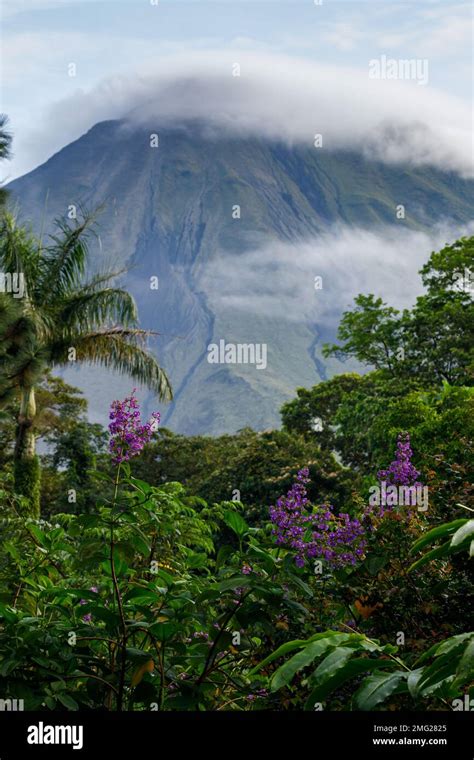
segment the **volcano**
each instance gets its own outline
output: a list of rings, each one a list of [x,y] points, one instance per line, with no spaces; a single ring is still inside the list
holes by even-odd
[[[90,249],[93,264],[127,268],[122,282],[138,302],[141,325],[158,333],[150,345],[171,379],[175,401],[161,409],[163,424],[178,432],[189,434],[233,432],[248,425],[259,430],[279,425],[279,407],[301,386],[308,387],[346,368],[335,359],[322,359],[321,343],[334,339],[338,320],[351,301],[344,283],[357,265],[357,251],[337,259],[327,235],[344,233],[347,238],[390,231],[391,237],[425,235],[442,221],[459,230],[471,220],[474,181],[434,168],[385,163],[352,150],[330,151],[310,145],[290,144],[257,137],[221,134],[193,121],[177,128],[136,126],[125,120],[103,121],[29,173],[9,184],[11,199],[23,220],[28,220],[36,230],[51,230],[54,218],[63,217],[82,205],[90,209],[102,206],[98,221],[99,236]],[[90,403],[91,418],[103,422],[110,399],[126,394],[132,381],[95,367],[67,368],[65,378],[84,389]],[[247,362],[209,362],[209,347],[223,341],[237,345],[266,346],[266,368]],[[411,255],[400,253],[402,280]],[[150,409],[158,405],[146,392],[143,400]],[[380,252],[381,287],[385,281],[382,248]],[[428,258],[430,250],[421,250],[419,264]],[[386,264],[393,279],[394,261]],[[298,256],[304,250],[304,266]],[[310,299],[318,299],[314,310]]]

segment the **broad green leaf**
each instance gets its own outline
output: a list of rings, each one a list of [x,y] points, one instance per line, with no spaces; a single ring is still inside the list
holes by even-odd
[[[208,556],[203,552],[188,552],[186,559],[186,564],[189,569],[196,569],[205,568],[208,566],[209,562]]]
[[[2,617],[8,622],[16,621],[20,618],[16,609],[10,608],[0,604],[0,617]]]
[[[415,562],[409,567],[408,572],[411,572],[434,559],[442,557],[448,555],[451,551],[451,545],[449,540],[447,542],[423,555],[420,559]]]
[[[233,554],[234,550],[230,545],[224,545],[219,548],[216,559],[216,569],[218,569],[223,566],[224,566],[228,558]]]
[[[249,555],[255,555],[262,565],[267,572],[272,572],[275,566],[276,562],[274,557],[268,552],[263,550],[258,546],[252,542],[249,547]]]
[[[314,672],[312,678],[316,684],[320,684],[333,675],[338,669],[343,667],[354,654],[354,649],[341,646],[343,647],[338,647],[328,654],[318,666]]]
[[[6,660],[1,663],[0,668],[0,675],[5,677],[9,675],[15,668],[21,666],[21,661],[12,658]]]
[[[143,493],[147,494],[151,492],[152,488],[149,484],[144,481],[134,477],[130,477],[128,482],[130,483]]]
[[[230,510],[225,512],[224,516],[224,520],[225,524],[233,530],[240,539],[249,531],[249,527],[243,518],[236,512]]]
[[[78,703],[69,695],[65,693],[58,693],[57,698],[67,709],[75,711],[79,709]]]
[[[407,681],[408,690],[413,699],[417,699],[418,695],[418,684],[425,668],[421,667],[411,671],[408,676]]]
[[[174,623],[170,622],[170,623],[163,622],[153,624],[149,629],[153,636],[160,641],[167,641],[172,638],[178,631],[178,626]]]
[[[467,521],[464,517],[451,522],[443,524],[432,529],[419,538],[411,547],[410,552],[417,552],[435,540],[441,537],[447,536],[455,531]]]
[[[437,650],[437,655],[445,654],[453,649],[460,643],[472,638],[474,640],[474,632],[471,631],[453,636],[446,640],[440,643]]]
[[[375,577],[380,571],[389,561],[389,557],[385,556],[377,556],[373,557],[369,557],[364,563],[367,568],[368,572]]]
[[[473,534],[474,534],[474,519],[472,519],[467,521],[464,525],[459,528],[453,536],[451,540],[451,546],[458,546],[465,540]]]
[[[312,590],[307,583],[306,583],[296,575],[293,575],[292,580],[293,583],[295,584],[302,590],[306,597],[310,598],[314,595]]]
[[[269,655],[250,671],[248,675],[256,675],[260,670],[273,661],[297,649],[300,649],[308,644],[308,640],[295,640],[287,642],[282,645]]]
[[[437,656],[434,662],[430,665],[425,667],[423,673],[416,686],[416,693],[425,696],[440,690],[439,689],[444,685],[451,682],[454,678],[457,666],[461,657],[461,653],[464,649],[464,643],[462,642],[457,646],[441,656]]]
[[[231,578],[225,580],[218,583],[216,587],[219,591],[223,591],[230,590],[241,587],[245,588],[252,584],[253,580],[250,576],[244,575],[239,576],[235,576]]]
[[[255,674],[268,664],[282,656],[296,649],[301,648],[315,641],[322,639],[332,638],[334,647],[350,640],[354,642],[365,640],[364,634],[344,634],[339,631],[327,630],[326,631],[318,633],[307,639],[303,640],[293,640],[282,645],[251,670],[250,675]]]
[[[48,544],[48,540],[46,534],[37,526],[31,523],[26,526],[30,532],[41,546],[44,546]]]
[[[316,702],[323,701],[330,694],[344,683],[361,674],[369,671],[383,667],[392,668],[397,666],[397,663],[392,660],[387,660],[380,658],[372,659],[368,658],[352,658],[329,678],[315,687],[311,693],[305,705],[305,710],[313,709]],[[313,686],[313,676],[310,679],[310,685]]]
[[[354,695],[354,703],[357,709],[364,711],[370,711],[386,700],[390,696],[399,688],[407,677],[407,673],[399,671],[392,673],[380,673],[374,674],[365,679],[360,687]]]
[[[337,636],[332,636],[321,638],[310,643],[300,652],[296,654],[276,670],[271,680],[271,690],[275,691],[288,684],[296,673],[303,668],[311,664],[315,659],[323,654],[329,649],[345,643],[350,640],[352,634],[340,634]]]
[[[468,633],[459,634],[451,637],[441,642],[438,642],[420,656],[416,662],[416,664],[420,664],[431,658],[433,656],[438,656],[447,653],[464,641],[474,636],[474,632],[466,632]]]
[[[474,636],[468,643],[456,670],[455,678],[453,684],[453,688],[457,688],[474,680]]]

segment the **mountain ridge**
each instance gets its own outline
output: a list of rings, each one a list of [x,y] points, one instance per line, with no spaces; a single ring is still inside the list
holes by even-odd
[[[473,218],[470,203],[474,182],[437,169],[417,168],[372,161],[354,151],[329,151],[265,139],[214,134],[201,123],[184,123],[179,129],[133,126],[121,119],[101,122],[31,172],[9,184],[13,202],[20,204],[20,215],[40,230],[47,198],[45,230],[50,231],[53,218],[64,216],[69,206],[83,204],[91,208],[107,202],[99,218],[100,238],[91,249],[92,261],[130,267],[123,282],[137,300],[142,324],[161,334],[150,344],[171,378],[176,398],[163,414],[164,423],[181,433],[227,433],[249,425],[261,430],[279,424],[278,408],[300,385],[312,385],[343,367],[337,360],[322,360],[320,343],[334,338],[338,315],[348,306],[336,289],[319,295],[333,316],[331,325],[312,314],[296,320],[289,312],[278,314],[278,292],[270,314],[265,311],[273,295],[268,285],[281,269],[283,279],[296,277],[290,252],[283,266],[271,248],[311,246],[311,241],[336,226],[374,230],[388,226],[397,230],[396,207],[405,204],[404,230],[425,231],[445,219],[459,228]],[[264,373],[244,365],[212,367],[206,360],[207,346],[221,338],[235,342],[268,344],[269,366]],[[94,418],[99,419],[112,393],[121,394],[131,385],[127,379],[111,379],[103,370],[67,369],[66,378],[87,389]],[[245,277],[250,278],[254,311],[233,307],[234,301],[245,300]],[[230,267],[226,286],[212,286],[213,272]],[[332,261],[330,250],[325,264],[329,280],[342,264]],[[148,284],[151,276],[159,277],[159,291],[152,291]],[[159,134],[159,147],[150,147],[150,134]],[[255,268],[255,287],[247,269],[249,260]],[[259,250],[270,249],[262,258],[264,271],[259,271]],[[155,402],[148,394],[144,402],[149,409]],[[297,281],[297,288],[307,288],[310,284]],[[241,218],[232,216],[238,205]]]

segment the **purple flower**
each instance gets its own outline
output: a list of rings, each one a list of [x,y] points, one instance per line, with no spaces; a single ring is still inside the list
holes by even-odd
[[[252,568],[250,565],[246,564],[244,564],[242,568],[242,573],[246,575],[248,575],[252,572]]]
[[[396,459],[390,465],[387,470],[380,470],[377,475],[379,481],[384,481],[392,485],[415,486],[422,484],[417,482],[420,472],[411,464],[411,458],[413,454],[410,443],[410,437],[408,433],[399,433],[397,441],[397,446]]]
[[[91,613],[87,613],[87,614],[82,617],[84,618],[82,618],[84,622],[91,622],[92,618],[92,617]],[[89,588],[94,593],[98,593],[98,589],[95,585]],[[82,598],[78,604],[83,605],[87,604],[87,600],[83,599]]]
[[[420,473],[411,462],[411,458],[413,454],[410,441],[410,437],[408,433],[400,433],[397,438],[397,448],[395,461],[394,459],[387,469],[378,470],[377,477],[382,488],[390,486],[403,487],[410,493],[410,499],[409,503],[416,503],[417,489],[423,488],[423,484],[418,480]],[[378,516],[383,517],[385,512],[389,512],[393,509],[391,505],[381,505],[378,512]],[[367,515],[371,510],[370,508],[366,511]]]
[[[248,694],[246,697],[247,700],[252,702],[256,699],[260,698],[264,698],[268,696],[268,690],[264,688],[261,688],[257,690],[255,694]]]
[[[122,401],[112,401],[109,417],[110,421],[109,428],[111,435],[109,447],[113,460],[116,464],[126,461],[140,453],[145,444],[149,442],[156,427],[160,421],[160,415],[157,411],[152,414],[151,421],[145,424],[141,424],[139,404],[135,396],[136,389],[133,389],[131,396],[126,398]]]
[[[276,506],[270,507],[270,517],[275,526],[273,530],[277,545],[295,550],[295,563],[299,568],[304,567],[307,561],[322,558],[335,567],[341,567],[347,564],[354,564],[362,556],[366,544],[364,528],[358,520],[352,520],[345,512],[335,516],[330,505],[321,505],[313,508],[307,497],[305,485],[309,480],[307,467],[297,473],[297,481],[286,495],[279,498]]]
[[[193,634],[193,638],[202,638],[206,640],[209,638],[209,634],[207,632],[199,631],[195,631]]]

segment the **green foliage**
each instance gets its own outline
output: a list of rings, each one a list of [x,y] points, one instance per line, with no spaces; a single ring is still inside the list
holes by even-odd
[[[444,558],[464,551],[468,552],[470,557],[474,557],[474,519],[466,519],[453,520],[451,523],[445,523],[437,527],[432,529],[419,538],[412,547],[412,552],[418,552],[432,544],[438,544],[431,549],[412,564],[409,570],[412,571],[421,567],[427,563],[435,559]]]
[[[1,531],[8,536],[0,563],[0,688],[7,697],[24,699],[27,709],[219,709],[258,709],[264,706],[313,710],[321,701],[362,710],[381,709],[387,702],[405,707],[410,703],[435,705],[460,697],[472,676],[472,634],[457,634],[439,642],[422,654],[416,650],[401,659],[390,635],[382,642],[348,624],[344,602],[345,586],[350,592],[349,613],[361,613],[359,624],[364,627],[370,607],[359,588],[365,572],[379,583],[394,562],[390,552],[401,540],[388,533],[389,543],[383,539],[383,525],[376,526],[365,560],[357,567],[333,572],[326,567],[321,575],[297,568],[290,552],[276,548],[265,530],[249,527],[241,514],[242,504],[227,501],[210,509],[202,498],[190,497],[178,482],[155,487],[132,475],[129,465],[121,465],[113,482],[106,473],[96,472],[97,481],[112,498],[103,497],[92,514],[55,514],[54,523],[18,517],[14,507],[2,517]],[[466,520],[449,527],[455,544],[463,547],[470,538]],[[238,545],[222,544],[216,554],[214,539],[226,526],[238,538]],[[425,547],[434,537],[427,532],[414,548]],[[399,520],[388,520],[390,525],[403,527]],[[330,619],[340,630],[326,628]]]
[[[343,345],[325,345],[324,352],[325,356],[353,357],[370,366],[385,372],[391,377],[418,378],[427,386],[447,382],[453,385],[472,385],[474,368],[474,305],[472,297],[472,273],[474,266],[474,237],[461,239],[433,254],[421,271],[423,284],[427,289],[426,293],[418,297],[412,310],[405,310],[402,314],[373,295],[360,295],[355,299],[356,309],[344,313],[337,333]]]
[[[325,450],[337,450],[339,446],[337,431],[334,424],[334,418],[344,398],[355,391],[363,383],[364,379],[356,373],[338,375],[329,380],[318,384],[310,389],[297,388],[297,398],[282,405],[281,413],[282,422],[285,429],[314,440]],[[320,425],[315,425],[315,420],[320,420]]]
[[[25,497],[26,512],[23,512],[31,517],[38,518],[40,513],[41,466],[37,455],[30,457],[25,457],[20,460],[16,460],[14,464],[15,490],[18,496]]]
[[[103,461],[107,443],[107,435],[101,426],[79,419],[76,424],[69,429],[57,431],[45,437],[53,447],[53,453],[43,455],[43,480],[47,479],[47,488],[43,487],[41,513],[45,515],[63,511],[90,512],[95,511],[95,503],[100,491],[92,472]]]
[[[115,481],[115,499],[101,503],[94,515],[55,515],[56,525],[5,517],[3,527],[11,537],[5,548],[9,560],[0,570],[0,685],[4,694],[24,698],[28,708],[69,709],[100,706],[109,709],[211,709],[226,702],[241,709],[252,706],[246,697],[254,683],[247,675],[265,641],[275,640],[275,619],[298,609],[294,590],[300,582],[295,566],[278,564],[276,549],[262,543],[229,502],[211,511],[202,500],[188,497],[180,484],[170,483],[157,489],[130,475],[129,466],[122,466],[122,477]],[[214,560],[212,535],[220,522],[230,525],[240,538],[239,550],[228,546]],[[244,559],[251,571],[243,574]],[[302,606],[297,616],[307,614]]]
[[[315,710],[323,704],[337,710],[455,709],[473,689],[474,634],[465,631],[465,615],[473,601],[468,557],[474,553],[474,521],[464,515],[472,496],[473,389],[469,381],[465,318],[471,310],[465,292],[456,291],[457,268],[470,265],[471,243],[464,240],[434,255],[422,271],[428,299],[401,316],[371,296],[359,298],[357,311],[344,321],[345,350],[380,367],[363,376],[344,374],[299,394],[282,409],[284,430],[259,433],[246,429],[234,435],[184,437],[162,429],[138,457],[113,470],[103,429],[86,421],[84,401],[76,390],[49,373],[43,352],[58,316],[53,301],[44,309],[43,294],[34,294],[40,308],[28,314],[11,299],[0,299],[0,383],[4,407],[0,420],[0,532],[4,540],[0,557],[0,691],[4,698],[24,698],[26,709],[175,710]],[[267,512],[304,466],[310,467],[309,499],[360,519],[367,543],[357,563],[336,569],[323,557],[298,569],[293,550],[276,547]],[[73,319],[74,330],[62,333],[65,341],[108,313],[125,322],[133,318],[132,302],[126,296],[102,295],[100,278],[70,301],[68,292],[84,271],[86,249],[65,226],[44,256],[22,230],[14,233],[4,256],[23,255],[31,285],[45,268],[54,273],[53,299],[60,300],[64,320]],[[388,465],[400,430],[410,432],[415,465],[430,493],[427,513],[406,512],[401,506],[381,515],[366,505],[378,469]],[[44,438],[49,449],[41,456],[43,519],[38,519],[39,464],[34,452],[34,437]],[[413,336],[430,323],[436,338],[423,353]],[[454,359],[436,358],[448,338],[440,319],[445,319],[453,335]],[[413,373],[396,353],[403,337],[405,354],[413,357]],[[13,449],[16,427],[22,434],[22,457]],[[101,336],[90,354],[106,347]]]
[[[0,404],[4,407],[20,399],[14,456],[17,461],[33,457],[35,450],[35,436],[33,430],[36,417],[35,390],[51,366],[65,366],[71,360],[92,362],[124,372],[152,389],[162,398],[171,398],[171,390],[167,376],[143,345],[149,333],[137,327],[138,318],[135,302],[128,292],[113,285],[119,273],[110,271],[87,276],[88,238],[93,231],[94,217],[82,211],[82,216],[72,223],[60,219],[56,221],[57,232],[51,236],[50,244],[46,246],[30,232],[18,225],[14,217],[9,214],[2,215],[0,230],[0,271],[7,273],[15,273],[22,278],[22,297],[17,299],[13,293],[0,293]],[[32,470],[28,478],[22,480],[22,488],[29,484],[32,490],[28,495],[33,512],[37,509],[38,482],[32,482]],[[17,483],[17,493],[24,493]],[[22,470],[18,465],[15,475]]]
[[[283,407],[282,418],[286,428],[291,432],[297,428],[308,440],[316,440],[325,448],[335,450],[344,464],[372,476],[389,461],[400,429],[409,432],[414,447],[417,467],[427,473],[437,473],[436,486],[443,484],[443,501],[449,501],[453,506],[458,501],[465,501],[471,492],[472,474],[470,475],[473,452],[474,428],[474,392],[472,387],[451,386],[446,383],[439,388],[421,389],[416,381],[409,382],[399,378],[389,378],[379,370],[363,376],[341,375],[306,391],[298,389],[298,397]],[[323,421],[323,432],[313,432],[310,420],[319,416]]]
[[[402,340],[402,324],[399,318],[399,312],[383,303],[382,299],[371,295],[358,295],[355,301],[356,307],[354,311],[345,312],[341,320],[338,332],[338,338],[346,343],[342,346],[324,346],[323,355],[328,356],[334,355],[339,358],[348,357],[354,357],[364,363],[379,369],[386,369],[393,374],[397,360],[396,355]]]
[[[314,710],[316,704],[325,701],[349,682],[358,684],[353,694],[352,703],[354,709],[371,711],[379,708],[388,701],[400,696],[411,698],[416,706],[424,698],[429,697],[443,701],[458,699],[463,693],[462,689],[474,678],[474,632],[451,637],[431,648],[415,661],[412,670],[398,656],[398,648],[390,644],[382,645],[377,641],[357,633],[346,633],[330,630],[313,636],[305,641],[288,642],[285,649],[281,648],[252,671],[258,673],[274,660],[279,659],[291,649],[298,649],[297,653],[281,665],[267,678],[271,690],[276,691],[290,686],[295,676],[300,675],[299,683],[308,695],[305,704],[305,710]]]
[[[267,522],[269,505],[275,503],[280,494],[288,490],[297,471],[304,466],[309,466],[311,481],[310,495],[321,499],[330,493],[333,504],[342,507],[349,497],[354,478],[348,471],[343,470],[330,453],[322,451],[315,442],[307,440],[300,435],[281,431],[267,431],[259,433],[246,428],[234,435],[189,437],[174,434],[165,429],[160,429],[154,441],[132,464],[132,470],[137,476],[156,484],[171,480],[182,482],[190,492],[195,493],[209,503],[213,503],[233,499],[241,500],[245,505],[245,518],[253,525],[262,525]]]

